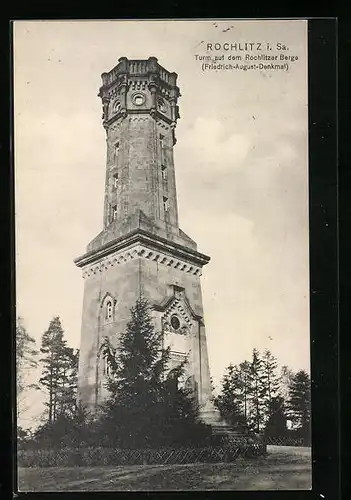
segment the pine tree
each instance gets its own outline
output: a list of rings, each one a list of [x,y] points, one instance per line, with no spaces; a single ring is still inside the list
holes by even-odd
[[[287,366],[285,365],[281,367],[279,379],[279,395],[284,399],[285,403],[288,401],[289,395],[289,389],[294,375],[293,371]]]
[[[19,317],[16,322],[16,378],[17,400],[17,424],[24,418],[25,413],[30,407],[27,402],[28,391],[33,388],[36,388],[34,384],[29,383],[27,378],[29,370],[36,368],[38,364],[37,359],[38,351],[36,350],[35,341],[28,333],[23,324],[23,320]],[[17,425],[17,433],[18,443],[22,442],[27,433],[20,425]]]
[[[96,433],[96,424],[89,414],[82,407],[76,407],[75,412],[61,413],[57,416],[55,421],[51,422],[47,421],[37,428],[33,436],[34,442],[41,448],[63,448],[65,447],[78,448],[82,446],[100,446],[99,437]]]
[[[57,391],[57,396],[56,394],[59,409],[58,414],[73,417],[77,411],[77,407],[76,403],[77,399],[78,371],[79,351],[69,347],[65,347],[63,353],[61,371],[61,383]]]
[[[160,423],[160,427],[163,433],[158,432],[157,441],[162,445],[171,445],[202,444],[209,437],[210,431],[209,427],[203,424],[198,421],[198,405],[190,388],[178,385],[177,381],[178,375],[172,374],[165,382],[163,389],[163,395],[159,405],[158,411],[161,416]],[[179,368],[179,374],[183,370]]]
[[[48,422],[51,424],[56,418],[57,397],[60,381],[60,376],[61,362],[66,344],[63,338],[64,333],[61,324],[60,318],[57,316],[51,320],[47,331],[43,334],[40,352],[45,356],[40,359],[43,365],[42,375],[39,381],[40,386],[47,392],[48,399],[45,403],[48,409]]]
[[[184,373],[185,362],[169,372],[170,348],[163,349],[163,333],[155,332],[148,302],[141,297],[131,309],[131,318],[127,325],[126,330],[120,336],[118,346],[114,347],[109,339],[105,338],[102,343],[100,353],[104,357],[109,368],[109,374],[106,385],[110,392],[111,396],[109,400],[104,406],[104,416],[102,420],[102,426],[105,430],[105,439],[113,441],[121,446],[136,447],[153,446],[157,443],[174,442],[189,435],[189,429],[196,428],[196,419],[197,409],[187,389],[179,387],[179,380]]]
[[[265,415],[265,404],[267,392],[264,382],[263,371],[263,363],[258,350],[257,349],[253,349],[251,365],[250,366],[251,382],[252,380],[251,389],[250,406],[249,419],[249,423],[251,427],[255,432],[259,433],[262,429],[264,425]]]
[[[244,418],[246,423],[248,421],[249,413],[250,399],[252,392],[252,382],[251,365],[249,361],[245,361],[239,364],[239,378],[240,382],[241,396],[243,411]]]
[[[266,387],[267,397],[267,401],[269,402],[277,395],[279,388],[279,378],[277,374],[278,363],[276,359],[269,350],[265,350],[262,357],[263,373],[263,380]]]
[[[68,346],[64,337],[64,333],[59,316],[55,316],[51,321],[47,331],[43,334],[40,352],[44,355],[40,360],[43,366],[42,375],[39,380],[39,387],[47,393],[47,400],[45,403],[48,409],[48,421],[51,425],[59,416],[71,411],[75,404],[75,397],[74,393],[76,384],[77,354]]]
[[[242,375],[239,368],[230,364],[227,368],[222,380],[221,389],[221,393],[216,397],[214,401],[222,416],[229,424],[236,426],[246,426],[246,420],[243,409],[243,395],[245,394],[244,389]]]
[[[310,420],[311,416],[310,413],[311,409],[310,390],[310,378],[306,371],[300,370],[293,376],[289,390],[289,398],[287,403],[289,419],[292,421],[294,428],[299,436],[309,439],[310,433]]]
[[[265,391],[264,423],[266,423],[268,419],[271,412],[271,403],[274,398],[278,395],[279,387],[279,378],[277,374],[278,363],[276,359],[269,350],[265,350],[262,357],[262,380]]]
[[[26,371],[37,366],[37,362],[36,357],[38,353],[35,347],[35,340],[28,333],[23,324],[23,319],[19,316],[16,323],[16,361],[17,383],[17,395],[21,394],[24,391],[26,384],[25,385]]]
[[[269,409],[268,418],[265,429],[265,435],[271,437],[283,437],[287,435],[287,419],[285,411],[284,400],[281,396],[272,397],[269,403]]]

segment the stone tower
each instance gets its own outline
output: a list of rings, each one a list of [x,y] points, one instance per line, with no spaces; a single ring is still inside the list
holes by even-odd
[[[106,367],[98,352],[102,338],[107,335],[116,344],[130,317],[130,309],[141,295],[147,298],[152,307],[156,330],[164,332],[164,342],[172,347],[172,363],[177,363],[188,356],[186,381],[194,390],[200,403],[202,419],[208,423],[218,423],[218,413],[213,408],[200,279],[203,266],[209,262],[209,257],[197,251],[197,244],[179,228],[173,150],[176,141],[175,128],[179,115],[177,102],[180,96],[176,73],[171,73],[159,65],[155,56],[145,60],[132,60],[122,57],[110,72],[102,74],[102,85],[99,93],[103,109],[103,125],[106,131],[107,153],[103,229],[88,245],[85,254],[75,260],[76,265],[81,268],[85,279],[81,339],[78,389],[80,401],[92,409],[108,395],[103,382],[106,376]]]

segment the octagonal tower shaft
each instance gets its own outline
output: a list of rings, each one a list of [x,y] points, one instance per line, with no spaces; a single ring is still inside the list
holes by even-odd
[[[107,156],[104,209],[104,228],[131,216],[139,209],[150,219],[161,222],[163,226],[178,226],[178,213],[173,153],[176,121],[179,116],[177,102],[180,93],[176,84],[177,74],[169,72],[159,65],[156,58],[151,57],[147,60],[130,60],[121,57],[117,66],[109,72],[102,75],[103,84],[99,93],[103,107],[103,123],[107,136]]]

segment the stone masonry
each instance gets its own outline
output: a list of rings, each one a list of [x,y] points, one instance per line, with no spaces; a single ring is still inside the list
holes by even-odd
[[[102,75],[102,85],[99,93],[103,109],[103,125],[106,131],[107,153],[103,229],[88,245],[85,254],[75,260],[76,265],[82,269],[84,280],[84,292],[78,384],[78,400],[92,410],[108,396],[104,383],[107,368],[99,357],[99,347],[103,337],[107,335],[116,346],[120,333],[124,330],[129,319],[130,309],[141,295],[147,298],[152,307],[156,330],[164,332],[164,343],[171,346],[172,362],[176,364],[187,356],[188,360],[185,383],[190,384],[197,396],[201,409],[201,417],[206,423],[221,425],[218,412],[213,408],[200,278],[203,266],[211,259],[198,251],[196,243],[179,228],[173,149],[176,142],[175,129],[179,114],[177,102],[180,96],[176,74],[166,71],[153,56],[146,60],[129,60],[123,56],[111,71]]]

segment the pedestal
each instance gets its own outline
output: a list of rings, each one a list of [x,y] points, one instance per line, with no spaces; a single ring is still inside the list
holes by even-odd
[[[215,407],[211,401],[208,401],[205,405],[204,407],[200,408],[199,413],[199,417],[201,421],[208,425],[215,426],[222,426],[226,427],[228,425],[222,418],[218,409],[216,408]]]

